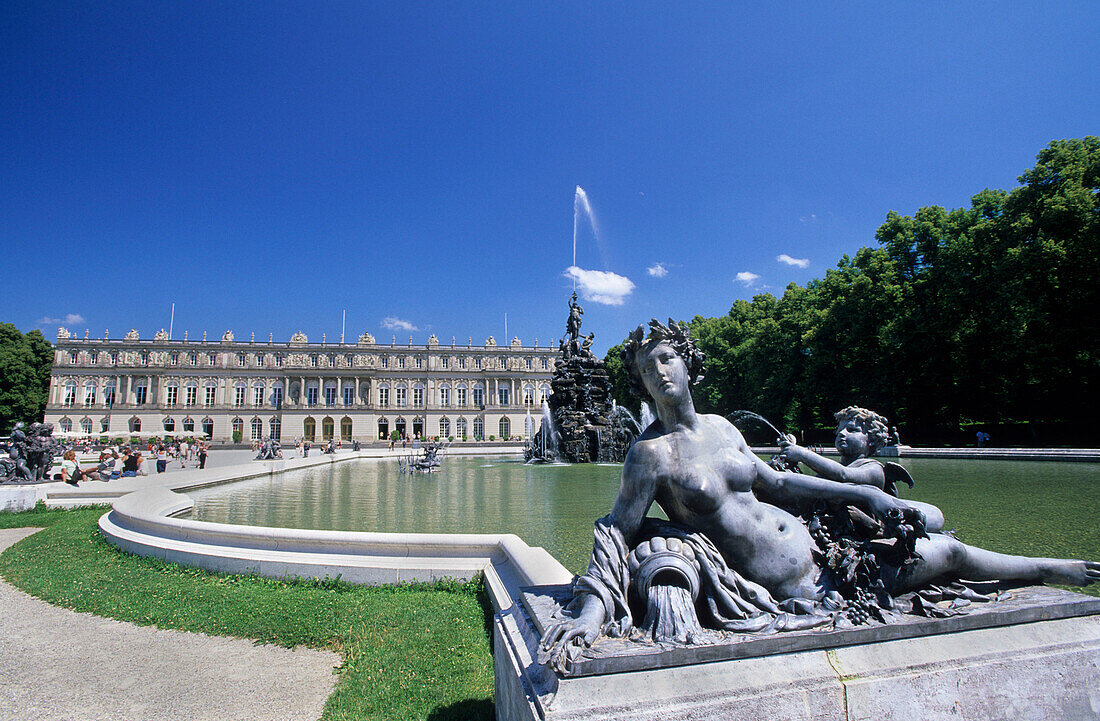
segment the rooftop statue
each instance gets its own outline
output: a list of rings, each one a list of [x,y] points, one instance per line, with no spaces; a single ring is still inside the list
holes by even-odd
[[[690,387],[702,378],[705,358],[682,325],[652,320],[648,339],[641,325],[626,341],[621,355],[633,390],[654,407],[656,419],[631,447],[624,464],[619,492],[611,513],[596,522],[594,550],[586,573],[574,580],[574,596],[562,619],[546,628],[540,659],[559,669],[602,635],[623,637],[638,632],[659,641],[691,643],[707,628],[745,633],[825,627],[845,621],[856,624],[901,607],[903,596],[943,579],[1006,580],[1084,585],[1100,579],[1100,562],[1013,556],[972,547],[942,533],[927,533],[921,509],[880,489],[876,471],[854,461],[869,455],[870,442],[861,424],[843,428],[849,478],[873,482],[845,482],[776,469],[754,456],[740,431],[722,416],[697,414]],[[775,503],[790,507],[815,502],[829,507],[844,532],[803,520]],[[669,522],[646,517],[654,501],[666,512]],[[636,625],[636,610],[644,609],[644,621]],[[787,453],[796,457],[801,453],[788,442]],[[809,465],[817,462],[804,454],[801,459]]]

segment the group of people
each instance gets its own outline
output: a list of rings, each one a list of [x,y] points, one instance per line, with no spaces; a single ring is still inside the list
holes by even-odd
[[[118,478],[150,475],[147,460],[140,449],[133,449],[129,446],[113,445],[101,449],[96,467],[81,468],[77,462],[75,449],[66,450],[63,454],[59,476],[54,477],[76,487],[80,481],[107,481]],[[189,444],[185,441],[169,441],[168,443],[148,444],[147,451],[154,459],[157,474],[165,472],[170,461],[178,461],[181,468],[186,467],[188,461],[195,460],[199,469],[204,469],[210,447],[205,441],[199,441]]]

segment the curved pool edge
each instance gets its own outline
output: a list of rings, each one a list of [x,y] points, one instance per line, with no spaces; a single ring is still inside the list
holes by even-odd
[[[99,528],[109,542],[124,551],[219,573],[254,574],[273,578],[336,579],[367,585],[413,582],[430,582],[446,578],[467,579],[484,572],[486,589],[496,614],[511,610],[522,586],[570,583],[573,575],[544,548],[530,546],[513,534],[447,534],[332,531],[222,524],[175,517],[192,509],[193,499],[162,486],[135,491],[115,500],[111,509],[99,519]]]

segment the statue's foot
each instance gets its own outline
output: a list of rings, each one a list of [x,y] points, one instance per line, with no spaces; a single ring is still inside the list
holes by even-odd
[[[1084,586],[1100,580],[1100,562],[1065,559],[1052,559],[1049,564],[1044,570],[1044,582],[1051,583]]]

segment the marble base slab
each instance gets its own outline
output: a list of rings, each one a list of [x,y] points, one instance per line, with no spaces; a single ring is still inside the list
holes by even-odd
[[[767,643],[784,633],[746,644],[743,640],[705,647],[714,660],[686,660],[699,649],[643,647],[635,653],[616,656],[598,643],[595,655],[572,670],[615,667],[618,671],[562,676],[537,663],[537,645],[543,622],[527,610],[539,595],[560,599],[563,588],[528,589],[529,598],[493,619],[497,719],[501,721],[563,721],[577,719],[622,719],[627,720],[756,718],[825,721],[944,719],[1100,719],[1100,599],[1042,587],[1013,590],[1015,605],[996,615],[992,603],[963,616],[904,624],[904,631],[861,640],[862,628],[804,634],[819,637],[804,649],[769,650]],[[958,622],[971,616],[971,627],[907,636],[926,623]],[[643,661],[666,665],[640,668]],[[736,646],[744,651],[715,650]]]

